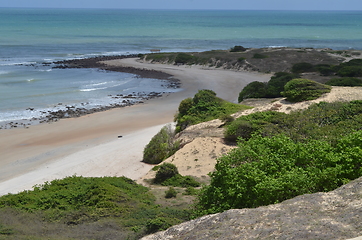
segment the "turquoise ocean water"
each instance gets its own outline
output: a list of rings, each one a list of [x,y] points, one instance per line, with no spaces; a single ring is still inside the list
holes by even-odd
[[[160,49],[164,52],[169,51],[200,51],[216,49],[227,49],[236,45],[247,47],[303,47],[345,49],[362,49],[362,11],[226,11],[174,10],[133,10],[89,9],[22,9],[0,8],[0,121],[16,120],[37,117],[45,111],[52,110],[59,103],[78,105],[92,107],[108,105],[115,101],[108,95],[135,92],[168,91],[159,80],[138,78],[131,74],[106,72],[95,69],[52,69],[52,66],[45,66],[41,63],[60,60],[105,55],[113,55],[137,53],[148,53],[150,49]],[[36,111],[25,110],[30,107]]]

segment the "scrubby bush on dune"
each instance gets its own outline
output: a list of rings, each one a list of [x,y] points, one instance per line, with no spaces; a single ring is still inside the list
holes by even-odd
[[[257,133],[261,133],[264,131],[265,125],[269,124],[276,121],[286,114],[282,113],[273,111],[266,111],[264,112],[258,112],[238,118],[232,122],[226,127],[224,135],[226,140],[234,142],[240,138],[247,140],[251,138],[253,134]]]
[[[275,73],[267,83],[266,97],[268,98],[272,98],[281,97],[281,92],[284,91],[284,87],[286,84],[288,82],[293,79],[298,78],[299,78],[299,75],[298,74],[294,74],[283,72],[277,72],[279,73]]]
[[[316,99],[317,98],[321,96],[322,94],[330,92],[331,88],[332,87],[307,79],[303,79],[299,78],[301,79],[294,79],[290,81],[286,84],[284,88],[284,92],[282,92],[282,95],[286,97],[288,101],[293,102],[298,102]]]
[[[170,178],[171,178],[176,175],[179,174],[177,167],[173,164],[169,163],[163,163],[158,170],[155,177],[154,182],[157,183],[161,183],[165,181]]]
[[[310,63],[302,62],[301,63],[297,63],[293,65],[291,70],[294,74],[295,73],[312,72],[315,71],[314,65]]]
[[[226,133],[230,132],[234,134],[239,131],[238,135],[233,135],[234,139],[239,137],[238,147],[226,155],[218,159],[215,172],[211,173],[211,184],[202,188],[197,207],[200,215],[219,212],[232,208],[256,207],[276,203],[302,194],[323,191],[330,191],[352,180],[362,176],[362,133],[361,129],[362,119],[362,101],[347,102],[321,103],[311,105],[308,109],[297,111],[287,114],[269,111],[256,113],[240,117],[227,126]],[[246,125],[246,130],[238,130]]]
[[[250,83],[246,86],[243,89],[239,94],[238,101],[240,102],[248,98],[262,98],[266,96],[267,89],[266,86],[267,86],[266,83],[262,82],[255,81]]]
[[[238,118],[230,124],[226,126],[225,133],[225,138],[230,141],[236,141],[239,137],[248,140],[253,135],[257,133],[265,137],[271,137],[279,134],[283,134],[289,137],[294,141],[308,141],[309,139],[324,140],[334,145],[343,135],[359,130],[362,123],[362,101],[352,101],[350,102],[339,102],[329,103],[323,102],[311,105],[308,109],[298,111],[294,111],[288,114],[272,111],[258,112],[243,116]]]
[[[325,83],[326,85],[337,86],[347,86],[351,87],[356,86],[362,86],[362,79],[355,78],[349,77],[344,77],[342,78],[333,78],[328,81]]]
[[[163,163],[158,170],[155,177],[154,182],[154,183],[163,185],[163,186],[184,187],[196,187],[200,186],[200,183],[196,181],[193,177],[189,176],[184,176],[180,175],[177,168],[174,164],[168,163]]]
[[[146,187],[136,184],[133,180],[123,177],[113,177],[91,178],[73,176],[36,186],[32,191],[26,191],[16,194],[11,194],[0,197],[0,210],[3,218],[9,208],[13,209],[11,218],[14,223],[7,221],[9,226],[3,228],[0,222],[0,232],[13,235],[8,239],[64,239],[77,239],[81,238],[92,239],[139,239],[150,231],[151,224],[157,231],[190,219],[186,210],[180,210],[170,207],[164,208],[159,205],[155,204],[155,198]],[[151,221],[162,217],[167,224],[153,225]],[[17,220],[18,216],[23,216],[23,219]],[[80,237],[79,232],[85,235]],[[107,232],[99,231],[99,228]]]
[[[281,92],[284,91],[284,87],[286,83],[295,78],[297,78],[300,76],[297,74],[295,74],[283,72],[276,72],[267,83],[259,82],[255,81],[250,83],[246,86],[243,89],[239,94],[238,102],[239,101],[240,102],[248,98],[271,98],[282,97]]]
[[[249,108],[249,107],[241,105],[228,102],[217,97],[215,92],[211,90],[199,90],[193,98],[189,98],[185,99],[180,103],[179,107],[178,112],[175,117],[176,125],[176,132],[179,132],[185,129],[187,126],[219,118],[222,116],[227,115]]]
[[[247,50],[247,49],[242,46],[235,46],[231,48],[230,51],[231,52],[243,52]]]
[[[157,164],[161,162],[167,158],[175,153],[179,148],[179,142],[174,140],[174,132],[170,125],[169,125],[162,128],[151,140],[146,146],[143,153],[143,162],[149,163],[152,164]]]
[[[177,55],[175,59],[175,63],[178,64],[194,64],[196,62],[197,58],[194,56],[190,54],[184,53],[181,53],[177,54]]]
[[[302,194],[324,191],[330,191],[362,175],[362,149],[362,130],[341,138],[334,147],[325,141],[311,140],[305,143],[295,142],[286,136],[280,135],[270,138],[255,135],[248,141],[239,142],[238,148],[233,150],[227,155],[220,158],[215,166],[216,171],[211,174],[211,184],[202,189],[197,207],[201,214],[206,214],[220,212],[234,208],[248,208],[277,203]]]

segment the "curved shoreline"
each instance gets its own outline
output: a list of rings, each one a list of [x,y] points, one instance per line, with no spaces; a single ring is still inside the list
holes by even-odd
[[[2,157],[0,164],[0,195],[8,193],[10,189],[12,193],[32,188],[32,186],[57,178],[61,178],[75,174],[85,176],[98,176],[107,174],[107,176],[124,176],[134,179],[139,179],[153,167],[141,162],[143,148],[162,126],[173,121],[173,117],[177,110],[180,101],[188,97],[192,97],[199,89],[212,89],[221,97],[230,101],[236,101],[239,91],[247,84],[252,81],[265,81],[269,80],[270,75],[222,70],[207,70],[200,67],[178,66],[159,64],[151,64],[138,62],[134,59],[130,59],[114,60],[106,64],[113,66],[128,66],[163,71],[181,80],[182,91],[177,92],[149,100],[144,103],[122,108],[118,108],[74,118],[64,119],[53,123],[34,125],[27,129],[17,128],[0,131],[0,150]],[[135,166],[133,170],[123,166]],[[116,149],[126,149],[120,152]],[[34,173],[42,173],[40,176]]]

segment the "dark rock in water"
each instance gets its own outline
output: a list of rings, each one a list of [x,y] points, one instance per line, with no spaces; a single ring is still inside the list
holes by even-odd
[[[216,214],[206,216],[174,226],[165,231],[144,237],[142,240],[175,239],[195,239],[199,240],[220,239],[324,239],[344,239],[355,238],[362,235],[362,207],[361,203],[362,189],[362,177],[330,192],[324,193],[307,194],[299,196],[281,203],[252,209],[235,209]]]

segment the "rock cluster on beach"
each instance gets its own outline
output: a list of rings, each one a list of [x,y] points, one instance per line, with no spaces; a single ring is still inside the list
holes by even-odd
[[[8,129],[21,127],[26,128],[30,125],[41,123],[48,123],[57,121],[64,118],[72,118],[79,117],[85,115],[108,110],[110,109],[131,106],[135,104],[139,104],[151,99],[161,97],[166,93],[164,92],[159,92],[139,93],[133,92],[135,93],[125,95],[119,94],[113,96],[109,95],[110,98],[120,100],[116,103],[113,103],[109,105],[103,106],[99,106],[90,108],[82,107],[77,107],[73,105],[69,106],[65,106],[60,109],[58,108],[64,104],[58,102],[58,106],[54,106],[54,110],[40,111],[41,115],[40,117],[34,118],[28,120],[14,121],[5,122],[4,124],[0,125],[0,129]],[[31,111],[35,111],[35,108],[30,107],[25,110]],[[81,106],[86,106],[88,103],[82,103]]]

